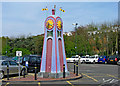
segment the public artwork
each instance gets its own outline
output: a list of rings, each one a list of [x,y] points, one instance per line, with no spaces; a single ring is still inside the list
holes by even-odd
[[[41,67],[40,71],[38,75],[41,77],[51,77],[58,78],[64,76],[62,75],[63,73],[63,64],[65,64],[65,68],[66,76],[70,74],[69,73],[67,67],[66,57],[64,44],[63,33],[63,23],[62,19],[58,16],[55,15],[55,6],[53,10],[52,8],[52,15],[46,18],[44,26],[45,32],[44,37],[44,41],[42,54]]]

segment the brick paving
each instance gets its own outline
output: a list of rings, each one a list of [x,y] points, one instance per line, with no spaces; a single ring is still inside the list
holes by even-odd
[[[45,81],[58,80],[63,80],[75,78],[80,77],[82,75],[76,76],[77,75],[71,72],[69,76],[65,78],[43,78],[37,77],[37,80],[35,80],[35,79],[34,75],[29,75],[24,78],[22,77],[21,76],[19,80],[19,77],[15,77],[14,79],[14,77],[9,79],[10,80],[5,80],[3,81]]]

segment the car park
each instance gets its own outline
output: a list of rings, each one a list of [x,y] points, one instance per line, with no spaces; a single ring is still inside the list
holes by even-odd
[[[12,74],[18,74],[19,72],[19,64],[14,61],[8,60],[0,60],[0,78],[3,78],[5,74],[6,76],[7,74],[7,65],[9,65],[9,72],[10,76]],[[24,73],[23,67],[24,66],[20,65],[20,72],[22,76]],[[25,74],[27,74],[27,68],[25,68]]]
[[[28,72],[33,72],[35,69],[35,63],[37,67],[37,72],[41,71],[40,70],[41,58],[41,56],[39,55],[25,55],[24,57],[23,55],[22,62],[21,64],[26,66],[28,70]]]
[[[120,60],[120,56],[118,55],[112,55],[108,58],[108,62],[106,63],[118,64],[116,63]]]
[[[72,58],[66,58],[67,62],[75,62],[73,61],[79,62],[80,60],[80,56],[78,55],[74,56],[70,57]]]
[[[108,58],[106,57],[108,56],[103,55],[101,56],[99,56],[98,59],[98,63],[107,63]]]

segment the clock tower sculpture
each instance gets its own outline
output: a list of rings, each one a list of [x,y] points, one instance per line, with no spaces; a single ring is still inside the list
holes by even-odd
[[[63,63],[65,66],[65,75],[68,76],[69,74],[67,67],[66,57],[65,50],[64,42],[63,33],[63,22],[61,18],[61,17],[55,15],[55,5],[53,10],[52,8],[52,15],[46,18],[44,26],[44,32],[45,30],[44,38],[43,49],[42,54],[41,65],[40,72],[38,74],[39,77],[48,78],[58,78],[63,77]],[[62,10],[61,7],[60,10]]]

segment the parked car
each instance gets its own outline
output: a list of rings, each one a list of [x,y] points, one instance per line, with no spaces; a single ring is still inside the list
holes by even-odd
[[[21,64],[26,66],[28,70],[28,72],[32,71],[32,73],[35,69],[35,63],[37,67],[37,72],[41,71],[40,70],[41,58],[41,56],[37,55],[25,55],[24,57],[23,55],[22,62]]]
[[[98,57],[96,56],[88,56],[90,57],[86,57],[86,59],[85,63],[94,63],[94,64],[98,62]]]
[[[0,78],[3,78],[5,74],[6,76],[7,74],[7,65],[9,65],[9,72],[10,76],[12,74],[18,74],[19,72],[19,64],[14,61],[6,60],[0,60]],[[20,65],[20,72],[22,76],[24,73],[23,67],[24,66]],[[25,74],[27,74],[27,68],[25,68]]]
[[[117,64],[117,63],[120,59],[120,56],[118,55],[113,55],[108,58],[108,63]]]
[[[107,56],[103,55],[101,56],[99,56],[98,61],[98,63],[107,63],[108,59]]]
[[[117,63],[120,67],[120,59]]]
[[[85,63],[86,59],[86,56],[82,56],[80,59],[81,64],[82,63]]]
[[[18,63],[19,63],[19,57],[15,56],[17,57],[13,57],[12,60]],[[22,62],[22,58],[24,57],[20,57],[20,65]]]
[[[70,57],[72,58],[66,58],[67,62],[74,62],[74,60],[77,62],[79,62],[80,58],[80,56],[78,55],[74,56]]]
[[[8,57],[9,56],[0,56],[0,60],[6,60]]]

